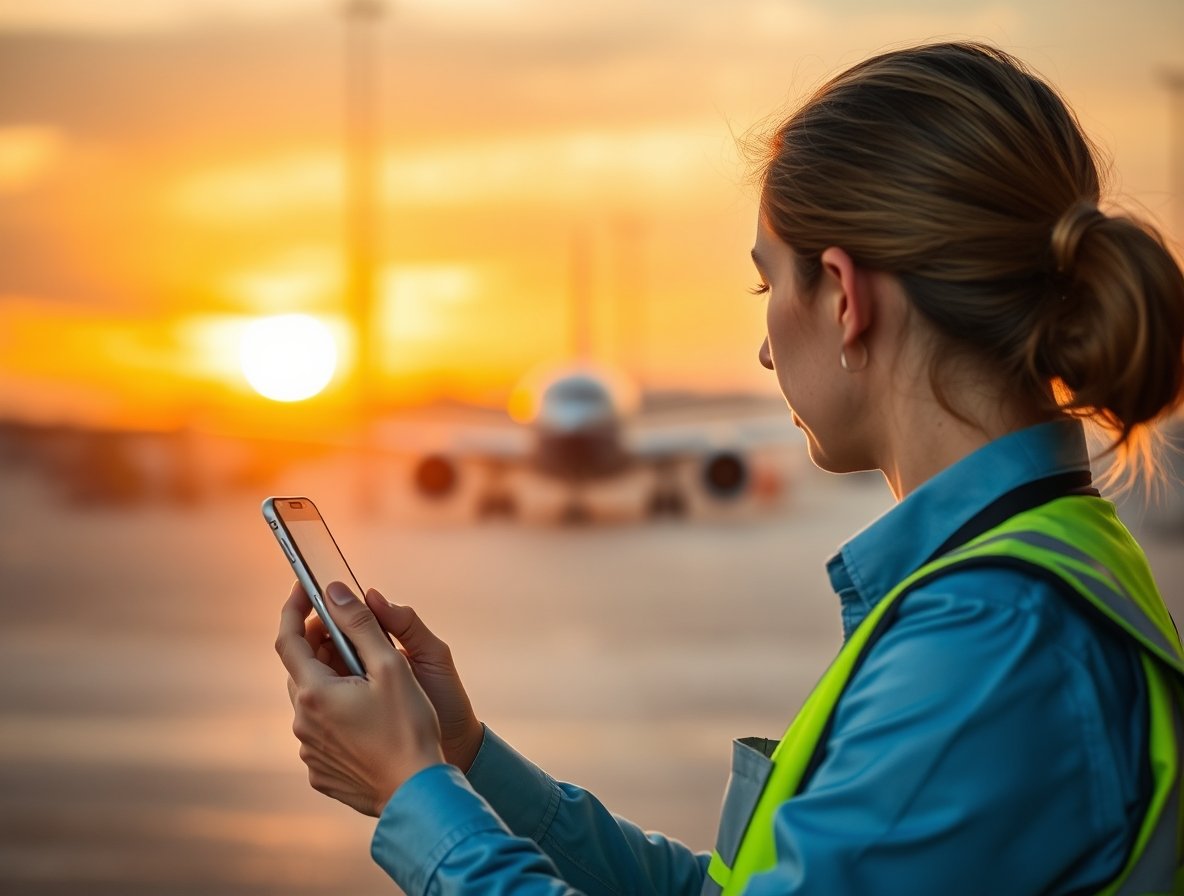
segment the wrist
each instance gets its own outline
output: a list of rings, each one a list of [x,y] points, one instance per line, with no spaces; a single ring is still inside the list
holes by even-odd
[[[473,724],[464,735],[456,739],[456,741],[445,748],[445,760],[459,769],[462,773],[467,774],[474,762],[484,741],[485,727],[480,721],[474,720]]]
[[[397,768],[392,768],[393,777],[382,786],[378,788],[374,816],[379,818],[387,804],[399,789],[411,779],[426,769],[434,766],[446,764],[446,760],[438,744],[433,744],[434,749],[429,748],[422,751],[408,761]]]

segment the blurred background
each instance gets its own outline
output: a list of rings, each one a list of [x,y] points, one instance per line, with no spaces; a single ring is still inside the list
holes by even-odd
[[[258,512],[266,494],[305,494],[316,500],[362,581],[414,606],[452,644],[482,718],[555,775],[593,787],[613,809],[709,849],[733,735],[778,735],[840,642],[839,612],[824,575],[825,558],[890,503],[878,477],[830,478],[811,469],[771,378],[756,362],[765,306],[748,294],[756,198],[741,145],[842,68],[883,49],[931,39],[985,39],[1019,55],[1060,89],[1111,162],[1110,196],[1151,219],[1179,246],[1184,226],[1184,6],[1176,0],[1093,2],[771,0],[550,3],[539,0],[112,0],[0,0],[0,609],[0,892],[18,894],[394,893],[367,855],[372,823],[308,790],[292,736],[283,674],[270,646],[292,575]],[[1144,541],[1176,618],[1184,611],[1184,504],[1179,487],[1121,508]]]

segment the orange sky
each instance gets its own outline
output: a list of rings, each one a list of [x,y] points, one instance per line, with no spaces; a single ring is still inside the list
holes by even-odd
[[[939,37],[984,38],[1018,54],[1062,88],[1092,135],[1114,156],[1118,193],[1170,226],[1169,103],[1156,71],[1184,67],[1184,5],[1175,0],[1112,3],[899,2],[790,0],[608,2],[577,7],[540,0],[401,0],[382,23],[382,169],[378,335],[382,395],[394,401],[442,395],[499,402],[523,373],[567,354],[573,239],[584,248],[597,354],[658,387],[773,389],[754,358],[762,335],[763,305],[747,295],[754,200],[733,137],[808,91],[829,73],[887,46]],[[0,1],[0,415],[152,425],[247,414],[267,401],[251,393],[237,365],[237,333],[254,314],[301,311],[324,317],[351,358],[343,298],[342,27],[333,2],[164,0],[102,4],[69,0]],[[319,402],[332,403],[343,391],[339,380]]]

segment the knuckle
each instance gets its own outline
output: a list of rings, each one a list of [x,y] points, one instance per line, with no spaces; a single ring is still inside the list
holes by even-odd
[[[319,691],[313,688],[306,688],[298,689],[295,700],[298,710],[305,712],[314,712],[321,707],[322,700]]]
[[[385,681],[389,681],[395,678],[399,671],[400,665],[405,665],[406,661],[394,650],[385,653],[376,660],[371,662],[371,668],[378,679]]]
[[[352,638],[366,637],[371,628],[380,629],[376,619],[364,609],[358,610],[351,610],[347,617],[338,626]]]
[[[344,608],[342,614],[342,623],[353,628],[360,628],[365,626],[373,616],[366,607],[359,602],[356,602]]]
[[[311,734],[309,726],[302,716],[298,715],[294,718],[291,728],[293,734],[303,745]]]

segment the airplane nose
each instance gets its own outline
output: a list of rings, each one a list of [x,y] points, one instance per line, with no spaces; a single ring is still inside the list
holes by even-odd
[[[758,355],[759,360],[762,366],[770,370],[774,370],[773,362],[771,356],[768,337],[766,337],[762,343]]]

